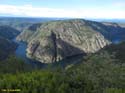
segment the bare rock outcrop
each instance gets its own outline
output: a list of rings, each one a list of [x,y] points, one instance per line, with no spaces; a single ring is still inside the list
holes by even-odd
[[[40,61],[40,62],[47,63],[55,62],[63,59],[68,57],[83,54],[90,53],[94,53],[102,48],[107,45],[111,43],[110,41],[105,38],[102,34],[91,27],[88,23],[88,22],[89,21],[76,19],[74,20],[57,21],[49,22],[45,23],[40,26],[39,29],[36,30],[32,36],[32,39],[28,42],[27,55],[28,57],[33,58]]]

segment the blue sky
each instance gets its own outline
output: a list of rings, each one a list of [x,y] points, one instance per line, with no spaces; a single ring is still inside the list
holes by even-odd
[[[3,16],[3,15],[8,16],[16,16],[33,17],[63,17],[80,18],[118,18],[120,19],[125,18],[125,0],[0,0],[0,15]]]

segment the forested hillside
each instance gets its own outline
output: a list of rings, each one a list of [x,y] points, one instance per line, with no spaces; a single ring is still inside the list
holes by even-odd
[[[125,91],[124,86],[125,86],[124,82],[125,80],[124,75],[125,69],[125,65],[123,57],[125,54],[123,50],[125,49],[125,43],[120,43],[122,44],[109,46],[103,49],[97,53],[86,56],[81,62],[80,64],[72,65],[70,65],[64,68],[61,68],[61,66],[54,68],[50,66],[49,66],[45,69],[41,69],[41,70],[36,68],[28,67],[22,62],[21,61],[14,58],[11,58],[6,61],[6,65],[3,69],[3,65],[0,65],[0,72],[2,72],[0,76],[0,89],[19,89],[21,93],[84,93],[124,93]],[[2,74],[3,72],[4,70],[4,74]],[[117,56],[120,55],[120,57]]]
[[[2,60],[8,57],[10,54],[13,55],[16,49],[17,45],[17,44],[5,38],[1,37],[0,38],[0,60]]]
[[[20,32],[14,28],[10,27],[11,26],[1,25],[0,28],[0,60],[6,59],[10,54],[13,55],[14,55],[15,51],[17,47],[17,44],[14,42],[13,41],[14,37],[15,39],[17,35],[19,35]]]
[[[9,26],[0,26],[0,36],[7,39],[12,39],[16,37],[18,35],[19,35],[20,32],[17,30]]]

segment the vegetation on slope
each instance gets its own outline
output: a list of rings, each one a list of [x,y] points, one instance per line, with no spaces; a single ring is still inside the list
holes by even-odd
[[[28,64],[26,64],[22,59],[15,57],[17,56],[11,55],[5,60],[0,61],[0,74],[4,74],[11,73],[12,74],[24,72],[22,73],[27,72],[28,72],[32,70],[33,69],[32,65]]]
[[[125,51],[124,53],[125,49],[125,42],[122,42],[118,44],[112,44],[109,46],[107,46],[101,51],[105,50],[109,52],[107,53],[113,54],[115,58],[116,59],[120,60],[119,64],[120,62],[124,63],[125,61]]]
[[[21,41],[28,42],[32,37],[32,36],[37,30],[41,25],[41,23],[38,23],[31,25],[23,31],[22,32],[22,33],[15,38],[19,41]]]
[[[72,60],[67,58],[68,59],[62,60],[66,63],[67,63],[73,60],[74,64],[62,67],[61,63],[59,67],[54,67],[50,65],[48,65],[48,67],[44,69],[35,68],[33,67],[29,64],[24,63],[24,61],[14,56],[12,56],[13,52],[12,50],[14,50],[16,46],[9,40],[2,37],[0,37],[0,58],[2,58],[6,56],[8,53],[7,57],[9,57],[5,60],[0,61],[0,93],[2,93],[2,89],[19,89],[21,93],[124,93],[125,91],[124,85],[125,77],[124,79],[125,73],[125,51],[125,43],[123,43],[115,45],[111,45],[106,47],[100,51],[96,53],[88,55],[83,59],[83,55],[82,57],[78,57],[79,59],[80,60],[76,60],[76,55],[71,57],[73,57],[73,59]],[[40,36],[40,39],[44,37],[49,34],[49,33],[45,32],[40,34],[36,32],[33,37],[38,38],[34,36]],[[48,23],[43,25],[49,25],[52,29],[54,25],[58,23],[54,22],[54,24],[52,25]],[[92,23],[93,29],[90,30],[95,31],[94,26],[98,27],[98,25],[94,25],[97,23]],[[33,26],[28,30],[33,31],[37,29]],[[64,26],[65,27],[70,26],[70,22],[69,21],[69,25],[65,25],[63,22]],[[71,48],[71,49],[76,48],[73,46],[67,49],[69,50]],[[65,43],[67,46],[67,42],[60,41],[63,42],[62,45]],[[79,35],[81,34],[76,31],[74,32]],[[89,39],[91,35],[91,33],[91,32],[86,34],[89,34]],[[91,24],[87,22],[86,26]],[[85,31],[89,31],[86,28]],[[56,35],[59,32],[55,32]],[[54,35],[52,35],[52,38],[54,38]],[[41,31],[39,28],[38,32]],[[35,43],[40,44],[35,41]],[[67,47],[70,46],[69,43]],[[49,28],[45,28],[43,29],[47,29]],[[41,40],[42,44],[45,44],[42,42]],[[59,23],[61,25],[62,23]],[[51,44],[50,41],[49,44]],[[48,45],[47,48],[49,48]],[[36,45],[35,48],[36,50]],[[75,63],[80,63],[78,64]]]
[[[0,37],[0,60],[2,60],[6,58],[11,54],[11,55],[14,54],[15,50],[17,46],[17,44],[9,40],[2,37]]]
[[[64,69],[61,68],[55,69],[50,68],[50,69],[37,70],[37,69],[30,72],[24,72],[27,71],[22,68],[22,64],[21,67],[22,71],[19,70],[20,66],[16,66],[16,65],[13,66],[15,70],[15,71],[19,72],[18,71],[22,73],[9,74],[11,73],[11,70],[5,74],[1,74],[0,77],[0,89],[20,89],[20,92],[23,93],[124,93],[125,91],[124,86],[125,86],[124,82],[125,80],[124,76],[125,70],[125,63],[121,62],[124,59],[120,58],[117,59],[116,55],[114,53],[112,53],[116,51],[109,49],[107,52],[107,49],[99,52],[98,53],[86,56],[84,60],[79,64],[77,64],[68,68]],[[118,54],[120,53],[124,53],[125,55],[124,51],[120,50],[118,47],[121,47],[121,43],[120,46],[118,45],[114,46],[115,47],[117,46],[118,50],[121,52],[116,52]],[[9,62],[12,62],[12,64],[19,64],[17,63],[21,61],[16,60],[15,62],[12,61],[13,59]],[[122,44],[124,49],[125,49],[125,44]],[[109,50],[112,51],[112,52],[109,52]],[[11,67],[7,68],[10,69]],[[120,65],[119,63],[120,61]]]
[[[7,26],[0,26],[0,36],[5,38],[8,39],[12,39],[16,37],[19,33],[19,31],[11,27]]]

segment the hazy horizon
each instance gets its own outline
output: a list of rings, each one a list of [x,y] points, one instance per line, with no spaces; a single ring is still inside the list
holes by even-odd
[[[15,0],[4,0],[0,1],[0,16],[11,17],[36,17],[34,18],[41,17],[58,18],[77,18],[94,19],[125,19],[125,1],[123,0],[104,0],[106,1],[98,0],[61,0],[63,1],[55,0],[23,0],[19,1]]]

